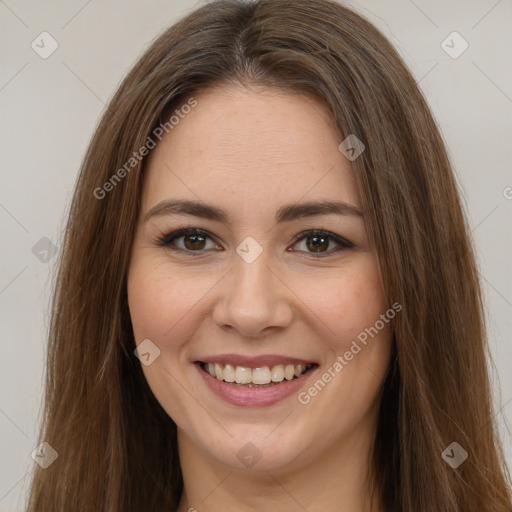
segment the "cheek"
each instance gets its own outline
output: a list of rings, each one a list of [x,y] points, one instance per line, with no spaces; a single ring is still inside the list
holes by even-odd
[[[159,356],[149,365],[142,364],[142,370],[154,395],[170,417],[189,424],[193,423],[189,409],[190,393],[194,394],[194,390],[190,388],[185,393],[183,384],[187,379],[187,368],[183,363],[187,358],[187,342],[197,325],[192,319],[195,307],[208,289],[207,283],[198,283],[182,276],[176,277],[177,273],[164,263],[149,258],[135,257],[131,265],[127,283],[128,303],[136,345],[147,339],[151,340],[160,350]]]
[[[389,365],[392,342],[390,322],[396,313],[385,300],[376,261],[371,254],[361,255],[346,272],[340,273],[328,280],[324,280],[322,287],[315,287],[309,303],[316,319],[317,332],[322,331],[322,335],[317,339],[322,345],[322,367],[315,381],[310,383],[310,387],[303,390],[298,402],[307,406],[314,403],[312,407],[326,410],[326,423],[331,424],[341,421],[340,429],[344,431],[349,429],[366,415],[377,397]],[[325,432],[327,437],[334,434]],[[387,321],[382,320],[382,314]]]
[[[194,308],[208,289],[207,280],[200,281],[189,279],[182,275],[177,278],[177,272],[163,263],[141,258],[133,261],[128,278],[128,301],[133,329],[136,341],[145,338],[154,338],[162,343],[172,331],[174,339],[174,333],[186,324],[184,320],[186,316],[192,313]]]
[[[337,352],[348,350],[352,341],[366,329],[372,327],[379,318],[389,307],[385,301],[376,260],[369,252],[368,254],[360,255],[346,271],[336,273],[326,279],[317,282],[310,290],[308,297],[308,305],[314,314],[317,324],[325,335],[324,339],[331,349]],[[381,329],[383,334],[389,331],[387,324]]]
[[[368,253],[368,257],[360,258],[352,271],[332,281],[320,304],[315,308],[315,313],[329,329],[329,339],[323,339],[325,356],[322,370],[308,389],[304,389],[299,399],[301,404],[327,410],[326,419],[327,424],[339,423],[341,431],[350,429],[365,416],[378,396],[382,384],[389,364],[392,344],[391,321],[398,313],[385,301],[376,260]],[[326,436],[335,435],[326,432]]]
[[[308,307],[303,311],[302,319],[309,318],[309,322],[327,351],[333,355],[348,350],[351,341],[367,328],[371,327],[388,308],[384,300],[376,262],[371,253],[359,255],[346,270],[332,272],[321,277],[317,274],[313,280],[303,276],[290,283],[301,300],[294,306],[300,309],[302,304]],[[148,258],[138,257],[133,260],[128,277],[128,301],[136,343],[146,338],[152,339],[167,353],[181,348],[179,340],[185,340],[192,334],[189,330],[198,327],[192,318],[202,310],[201,300],[210,292],[215,280],[212,274],[203,274],[199,280],[197,274],[179,273],[166,262]]]

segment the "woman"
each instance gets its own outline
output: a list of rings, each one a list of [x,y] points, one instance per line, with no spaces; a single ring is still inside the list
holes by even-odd
[[[59,453],[54,463],[35,472],[29,511],[249,510],[398,511],[511,511],[504,463],[494,425],[485,356],[487,348],[477,272],[453,175],[439,132],[415,81],[387,40],[366,19],[329,0],[262,0],[254,2],[214,1],[192,13],[163,34],[132,69],[111,102],[93,138],[79,178],[68,225],[53,310],[49,348],[45,422],[40,437]]]

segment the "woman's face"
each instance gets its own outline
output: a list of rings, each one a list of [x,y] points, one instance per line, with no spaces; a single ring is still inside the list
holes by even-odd
[[[180,448],[231,467],[266,469],[307,465],[343,448],[358,451],[374,434],[379,393],[389,362],[391,336],[389,321],[396,311],[385,302],[375,254],[370,249],[351,163],[338,148],[342,140],[327,109],[316,99],[274,90],[234,87],[205,90],[194,98],[198,101],[151,153],[145,178],[140,218],[133,247],[128,279],[129,308],[145,376],[157,400],[178,426]],[[173,236],[176,231],[186,228],[191,231]]]

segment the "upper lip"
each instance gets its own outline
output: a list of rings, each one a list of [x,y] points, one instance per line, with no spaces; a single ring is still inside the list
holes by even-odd
[[[267,366],[270,367],[277,365],[282,365],[291,364],[295,365],[304,364],[314,364],[313,361],[301,359],[294,357],[279,355],[265,354],[257,356],[251,356],[235,354],[218,354],[220,355],[207,356],[197,359],[197,362],[209,363],[228,364],[236,366],[255,368]]]

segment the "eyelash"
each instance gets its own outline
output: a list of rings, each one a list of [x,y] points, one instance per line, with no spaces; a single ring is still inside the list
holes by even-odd
[[[180,248],[172,245],[178,239],[188,235],[192,235],[196,234],[208,238],[216,243],[209,233],[201,229],[195,228],[181,228],[159,237],[155,241],[156,245],[169,248],[174,251],[178,251],[186,254],[192,257],[196,257],[205,251],[204,249],[195,251]],[[309,237],[317,236],[325,238],[338,244],[338,248],[323,253],[305,252],[309,255],[312,255],[314,259],[323,258],[343,250],[354,248],[353,244],[344,238],[322,229],[314,229],[302,232],[294,237],[294,245]],[[198,253],[197,255],[193,253]]]

